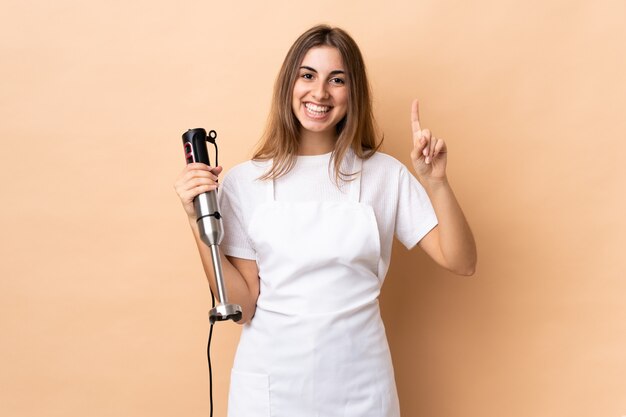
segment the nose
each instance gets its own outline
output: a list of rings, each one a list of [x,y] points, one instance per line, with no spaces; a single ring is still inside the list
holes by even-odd
[[[312,93],[314,99],[319,100],[328,99],[329,95],[327,88],[328,87],[325,81],[321,80],[319,80],[314,87]]]

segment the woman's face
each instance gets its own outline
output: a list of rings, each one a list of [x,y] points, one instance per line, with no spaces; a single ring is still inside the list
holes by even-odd
[[[299,69],[298,77],[295,82],[292,98],[292,110],[306,132],[336,135],[336,126],[347,114],[349,92],[346,83],[346,76],[342,58],[339,52],[336,48],[328,46],[312,47],[305,55]]]

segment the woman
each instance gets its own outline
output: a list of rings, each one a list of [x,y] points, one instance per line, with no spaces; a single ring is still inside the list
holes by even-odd
[[[222,261],[230,301],[242,305],[244,327],[232,371],[229,404],[229,417],[280,416],[297,417],[322,416],[392,417],[400,415],[391,360],[378,305],[378,295],[389,265],[393,235],[409,248],[418,245],[443,267],[462,275],[473,275],[477,255],[471,232],[446,178],[446,144],[420,125],[417,100],[412,107],[413,148],[410,156],[418,181],[400,162],[379,152],[373,121],[368,83],[362,58],[356,43],[341,29],[318,25],[301,35],[290,49],[277,78],[268,128],[253,159],[231,169],[220,187],[220,204],[225,230]],[[175,186],[187,213],[211,287],[216,291],[209,251],[199,239],[192,202],[196,195],[216,188],[222,168],[193,164],[186,166]]]

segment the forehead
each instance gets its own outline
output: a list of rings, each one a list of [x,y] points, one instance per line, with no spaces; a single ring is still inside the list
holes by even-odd
[[[307,51],[302,61],[301,66],[306,66],[311,67],[317,70],[326,70],[330,71],[337,70],[344,70],[344,65],[343,60],[339,51],[337,48],[330,46],[320,46],[312,48]]]

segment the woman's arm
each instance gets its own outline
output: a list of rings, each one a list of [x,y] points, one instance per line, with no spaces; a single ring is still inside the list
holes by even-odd
[[[441,139],[434,137],[428,129],[422,129],[420,125],[418,101],[414,100],[412,108],[413,149],[411,153],[411,158],[417,177],[429,196],[438,220],[438,225],[434,228],[419,242],[419,246],[434,260],[443,267],[455,273],[468,276],[474,274],[477,260],[476,245],[469,225],[447,179],[446,173],[447,155],[447,148],[445,142]]]
[[[217,177],[222,171],[221,167],[211,167],[198,163],[187,165],[175,183],[175,188],[187,214],[189,223],[196,242],[203,266],[213,294],[217,294],[217,288],[214,274],[210,249],[200,238],[193,203],[193,199],[199,194],[217,189]],[[258,269],[256,261],[226,256],[220,252],[223,274],[229,302],[240,305],[243,313],[242,319],[237,323],[242,324],[249,322],[253,316],[256,308],[256,303],[259,293],[259,284]]]
[[[476,246],[469,226],[449,184],[445,181],[437,184],[431,184],[425,188],[433,206],[439,223],[425,236],[420,240],[419,245],[430,257],[443,267],[457,274],[469,276],[474,275],[477,259]]]
[[[220,257],[222,265],[222,271],[224,278],[228,300],[231,303],[240,305],[242,309],[242,318],[237,324],[245,324],[251,320],[255,312],[257,299],[259,294],[259,286],[258,267],[256,261],[228,256],[225,256],[220,250]],[[218,294],[210,249],[200,238],[195,217],[189,221],[198,249],[206,276],[213,294]]]

